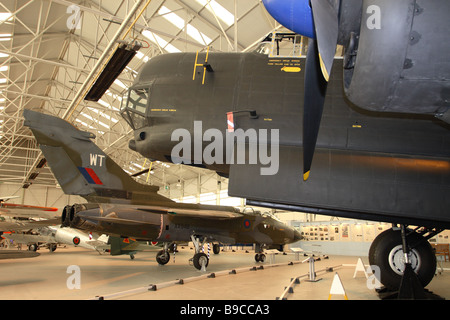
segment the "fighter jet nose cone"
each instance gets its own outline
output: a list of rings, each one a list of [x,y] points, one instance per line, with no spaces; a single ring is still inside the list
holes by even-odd
[[[295,230],[294,231],[294,242],[295,242],[299,241],[303,239],[303,237],[300,233],[299,231]]]

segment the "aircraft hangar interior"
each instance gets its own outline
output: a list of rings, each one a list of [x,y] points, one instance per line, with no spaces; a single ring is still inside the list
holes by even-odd
[[[443,0],[179,0],[1,0],[0,5],[0,284],[0,300],[148,300],[191,301],[169,311],[179,315],[274,315],[278,300],[378,300],[415,299],[444,300],[450,298],[450,78],[449,1]],[[198,301],[233,300],[233,306],[214,305],[209,310]]]

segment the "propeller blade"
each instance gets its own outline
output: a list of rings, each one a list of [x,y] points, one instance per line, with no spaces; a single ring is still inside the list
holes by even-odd
[[[319,59],[321,71],[326,81],[329,81],[329,77],[333,63],[337,44],[339,28],[338,13],[334,6],[329,1],[323,0],[311,0],[312,10],[314,21],[315,32],[317,41]]]
[[[321,74],[321,70],[318,52],[317,44],[314,39],[309,39],[305,71],[304,98],[303,129],[303,157],[304,163],[303,178],[305,182],[308,179],[317,139],[325,98],[327,86],[327,82]]]
[[[303,156],[304,164],[303,178],[305,182],[309,177],[313,157],[316,145],[325,99],[327,87],[335,55],[338,38],[339,26],[337,9],[332,5],[330,1],[322,0],[311,0],[311,5],[313,16],[316,40],[310,38],[308,46],[305,73],[305,87],[303,125],[303,144],[304,152]]]

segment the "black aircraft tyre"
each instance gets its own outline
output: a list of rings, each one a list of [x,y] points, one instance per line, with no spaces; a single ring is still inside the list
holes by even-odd
[[[157,254],[156,257],[156,261],[157,259],[158,264],[163,265],[167,264],[169,262],[170,258],[170,256],[169,252],[164,250],[160,250]]]
[[[204,253],[196,253],[193,258],[193,262],[194,266],[196,269],[201,270],[202,266],[202,264],[205,264],[205,268],[208,266],[209,262],[209,260],[206,254]]]
[[[404,268],[404,256],[402,247],[401,230],[390,229],[383,232],[375,239],[370,248],[369,253],[369,264],[380,267],[379,281],[387,288],[394,291],[399,289]],[[421,241],[419,245],[412,249],[410,253],[410,257],[411,267],[417,275],[423,287],[426,287],[433,278],[436,268],[436,258],[433,250],[428,241]],[[416,233],[412,233],[406,238],[409,245],[413,244],[422,239],[420,235]]]
[[[255,253],[255,261],[258,262],[265,262],[266,257],[265,254],[261,253],[257,253],[256,255]]]

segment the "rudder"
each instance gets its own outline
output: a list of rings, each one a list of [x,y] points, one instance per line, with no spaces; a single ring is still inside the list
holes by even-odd
[[[162,202],[172,202],[171,200],[157,194],[159,188],[138,183],[132,178],[94,143],[91,139],[95,138],[94,134],[79,130],[68,122],[60,118],[25,109],[24,114],[25,120],[24,125],[29,127],[33,133],[55,177],[63,190],[67,194],[85,196],[94,196],[131,199],[140,194],[142,199],[146,193],[145,199]]]

